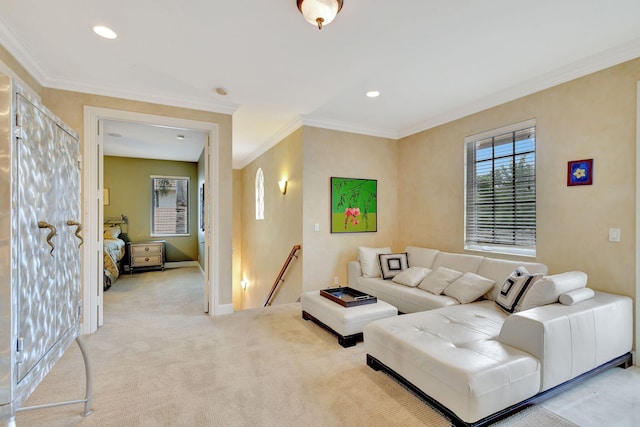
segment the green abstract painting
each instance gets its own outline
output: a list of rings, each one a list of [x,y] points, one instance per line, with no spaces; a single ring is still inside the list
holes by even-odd
[[[372,232],[377,232],[377,180],[331,177],[331,233]]]

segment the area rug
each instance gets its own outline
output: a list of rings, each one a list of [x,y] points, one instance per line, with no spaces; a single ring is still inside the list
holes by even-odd
[[[299,303],[249,310],[212,318],[202,313],[202,278],[198,268],[153,272],[121,277],[105,295],[105,325],[95,333],[85,338],[92,362],[94,382],[93,413],[87,417],[81,416],[82,404],[19,413],[16,420],[18,426],[66,427],[71,426],[426,426],[450,426],[449,421],[387,375],[368,368],[363,343],[346,349],[338,345],[336,337],[312,322],[303,320]],[[84,370],[79,350],[73,345],[27,401],[26,406],[82,398],[84,385]],[[570,426],[575,425],[540,407],[535,406],[496,424],[502,426]]]

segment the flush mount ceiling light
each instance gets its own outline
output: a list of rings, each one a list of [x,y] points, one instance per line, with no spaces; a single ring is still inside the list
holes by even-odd
[[[118,36],[117,35],[113,30],[107,27],[103,26],[95,26],[94,28],[93,26],[93,31],[98,35],[104,38],[109,39],[114,39]]]
[[[370,98],[375,98],[379,96],[380,96],[380,92],[378,91],[373,90],[366,93],[366,96]]]
[[[333,21],[336,16],[343,6],[343,0],[297,0],[297,7],[303,15],[307,22],[313,25],[317,25],[319,30]]]

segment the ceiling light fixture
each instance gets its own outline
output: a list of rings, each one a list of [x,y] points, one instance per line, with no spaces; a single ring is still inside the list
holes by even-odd
[[[378,91],[373,90],[366,93],[366,96],[370,98],[375,98],[379,96],[380,96],[380,92]]]
[[[317,25],[320,31],[324,25],[327,25],[332,22],[343,6],[343,0],[297,0],[297,7],[303,15],[306,21],[313,25]]]
[[[109,39],[114,39],[118,36],[117,35],[113,30],[107,27],[103,26],[95,26],[94,28],[93,26],[93,31],[98,35],[104,38]]]
[[[180,134],[176,136],[176,139],[180,140],[184,140],[185,138],[185,136]]]
[[[216,89],[215,87],[215,92],[219,95],[224,96],[228,95],[228,91],[225,88],[221,87],[217,87]]]

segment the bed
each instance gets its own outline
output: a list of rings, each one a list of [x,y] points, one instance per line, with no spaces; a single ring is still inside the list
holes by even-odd
[[[105,291],[109,289],[119,276],[121,271],[121,260],[124,258],[126,249],[126,236],[123,232],[122,228],[128,224],[127,216],[122,215],[118,217],[105,218],[103,238],[103,250],[104,274],[103,287]]]

